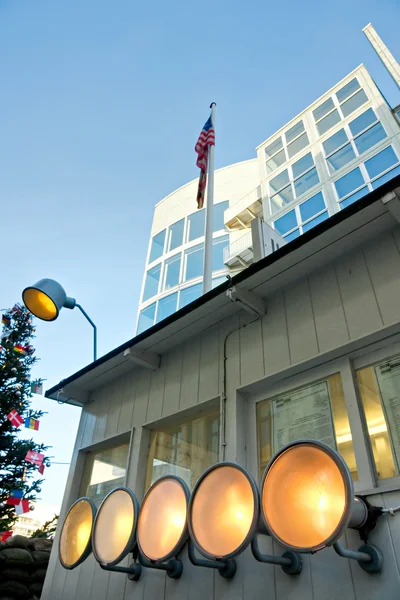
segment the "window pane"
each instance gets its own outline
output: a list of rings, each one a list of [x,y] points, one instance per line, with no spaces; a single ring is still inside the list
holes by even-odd
[[[160,278],[161,270],[161,263],[155,267],[151,269],[147,272],[145,284],[142,301],[146,301],[147,300],[158,293],[159,282]]]
[[[165,280],[164,289],[166,290],[179,284],[180,271],[181,261],[181,256],[180,254],[165,262]]]
[[[341,120],[338,112],[335,108],[335,110],[318,122],[317,127],[319,134],[321,135],[323,134],[331,128]]]
[[[373,189],[375,189],[379,187],[391,179],[400,174],[400,166],[393,169],[387,173],[383,176],[375,180],[372,184]]]
[[[126,469],[128,458],[129,443],[121,445],[104,450],[100,452],[88,452],[86,457],[83,478],[83,488],[80,495],[90,497],[98,507],[106,495],[114,488],[125,484]]]
[[[285,136],[287,144],[289,144],[289,143],[303,132],[304,132],[304,126],[303,121],[301,121],[296,124],[286,131]]]
[[[317,121],[327,114],[329,112],[334,108],[334,103],[331,97],[329,99],[322,103],[320,106],[313,110],[313,114],[315,121]]]
[[[323,147],[326,155],[328,155],[348,141],[347,135],[344,129],[342,129],[330,137],[323,143]]]
[[[267,158],[268,157],[273,156],[279,150],[283,148],[282,140],[280,137],[265,148],[265,153]]]
[[[167,426],[151,431],[151,440],[148,461],[146,481],[146,489],[163,475],[173,475],[181,477],[188,485],[191,490],[200,476],[206,469],[217,462],[219,458],[219,410],[214,410],[197,418]]]
[[[297,221],[296,217],[295,210],[292,210],[282,217],[274,221],[274,226],[276,231],[282,235],[283,235],[292,229],[297,226]]]
[[[196,285],[183,289],[181,289],[180,294],[179,304],[179,308],[181,308],[192,302],[198,298],[202,295],[202,290],[203,284],[196,284]]]
[[[307,220],[319,212],[325,209],[325,205],[323,196],[321,192],[312,197],[308,200],[304,202],[299,206],[301,217],[303,222]]]
[[[355,136],[377,120],[376,116],[372,108],[370,108],[355,119],[349,123],[349,127],[354,137]]]
[[[299,237],[300,233],[299,228],[288,235],[284,237],[287,243]]]
[[[150,263],[159,258],[163,255],[164,249],[164,245],[166,230],[160,231],[160,233],[153,237],[152,242],[149,260]]]
[[[218,286],[227,281],[227,278],[224,276],[219,277],[213,278],[212,283],[212,289],[213,289]]]
[[[184,223],[184,219],[182,219],[170,226],[169,231],[169,245],[168,250],[170,251],[182,245],[183,241]]]
[[[176,312],[177,308],[177,298],[178,294],[176,292],[158,301],[158,305],[157,316],[156,322],[158,323],[172,314]]]
[[[287,149],[289,158],[291,158],[309,144],[308,138],[306,133],[302,135],[293,142],[287,146]]]
[[[369,149],[386,137],[385,131],[383,127],[380,123],[378,123],[363,133],[358,137],[354,140],[358,151],[361,154]]]
[[[370,159],[365,162],[365,166],[371,179],[378,175],[398,162],[397,157],[392,147],[389,146],[380,152]]]
[[[350,428],[340,374],[335,374],[322,381],[308,385],[256,404],[257,435],[260,479],[268,462],[277,451],[290,442],[301,439],[312,439],[322,441],[339,452],[349,467],[353,480],[357,480],[358,476]]]
[[[339,169],[344,166],[356,157],[355,153],[350,143],[345,146],[333,154],[328,158],[326,160],[329,166],[331,173]]]
[[[306,171],[314,165],[314,161],[311,153],[307,153],[304,157],[292,164],[293,177],[295,178],[297,177]]]
[[[212,253],[212,270],[215,271],[220,270],[225,268],[224,259],[224,250],[229,244],[229,236],[224,236],[213,240]]]
[[[272,211],[275,212],[280,209],[286,205],[291,203],[294,199],[293,193],[291,185],[289,185],[271,198]]]
[[[344,201],[340,202],[340,205],[342,209],[353,203],[367,194],[368,194],[369,190],[367,186],[365,186],[359,190],[354,194],[353,194],[345,199]]]
[[[224,222],[224,213],[229,207],[229,201],[225,201],[213,205],[213,232],[219,231],[225,229]]]
[[[398,358],[383,362],[378,365],[365,368],[357,371],[357,380],[363,405],[377,473],[380,479],[396,476],[399,472],[398,467],[400,442],[399,438],[398,421],[398,400],[400,392],[399,369],[400,362]]]
[[[289,177],[288,172],[289,171],[285,170],[284,171],[272,179],[270,180],[269,184],[272,192],[275,192],[282,188],[285,185],[289,183]]]
[[[303,233],[311,229],[317,225],[318,224],[326,220],[329,216],[327,211],[317,217],[308,222],[304,225],[303,226]]]
[[[188,241],[191,241],[200,237],[204,236],[205,222],[205,210],[203,209],[191,214],[188,218]]]
[[[358,92],[348,100],[341,105],[341,108],[344,116],[346,117],[363,104],[369,100],[364,90],[361,90]]]
[[[284,150],[283,150],[278,153],[272,158],[266,161],[266,166],[267,174],[272,172],[273,171],[277,168],[281,166],[286,162],[286,158]]]
[[[294,184],[296,196],[298,197],[303,194],[307,191],[314,186],[319,183],[319,179],[316,168],[313,169],[295,181]]]
[[[155,316],[156,303],[153,304],[142,310],[139,317],[137,331],[137,335],[143,332],[153,325]]]
[[[358,167],[343,177],[334,182],[339,198],[341,198],[345,196],[365,183],[360,170]]]
[[[185,281],[189,280],[193,278],[198,277],[203,275],[204,249],[204,245],[202,244],[194,248],[187,252],[186,257],[186,270]]]
[[[352,80],[337,92],[336,95],[340,103],[342,102],[352,94],[358,89],[360,88],[360,84],[356,78]]]

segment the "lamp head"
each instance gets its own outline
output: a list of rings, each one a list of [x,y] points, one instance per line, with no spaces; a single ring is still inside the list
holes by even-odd
[[[136,542],[136,533],[139,505],[134,493],[128,488],[122,486],[111,491],[104,499],[99,508],[94,522],[92,540],[94,556],[100,564],[109,567],[113,566],[119,563],[128,553],[132,552]]]
[[[190,492],[185,482],[177,476],[167,475],[157,480],[148,490],[141,506],[138,525],[138,543],[140,550],[145,557],[152,561],[161,562],[177,555],[187,540],[187,514]]]
[[[96,512],[96,508],[91,499],[84,497],[79,499],[73,504],[65,517],[61,532],[59,543],[59,559],[63,567],[69,570],[73,569],[83,562],[89,555],[92,549],[91,544],[91,538],[92,528]]]
[[[273,537],[292,550],[300,552],[314,552],[334,543],[347,525],[350,519],[354,494],[351,476],[345,463],[338,453],[322,442],[311,440],[301,440],[292,443],[281,449],[271,460],[265,470],[261,485],[261,505],[263,518],[266,526]]]
[[[236,464],[227,462],[216,464],[207,470],[199,479],[193,491],[189,506],[189,530],[191,538],[200,552],[209,559],[228,559],[240,553],[249,544],[258,524],[259,516],[259,496],[257,487],[252,477],[243,468]]]
[[[49,321],[54,321],[58,316],[62,307],[73,309],[76,303],[75,299],[68,297],[64,289],[57,281],[50,279],[41,279],[35,284],[24,289],[22,295],[23,301],[26,307],[33,315],[42,320]]]

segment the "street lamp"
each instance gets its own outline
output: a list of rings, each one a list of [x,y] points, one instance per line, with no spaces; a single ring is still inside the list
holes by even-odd
[[[60,310],[64,307],[70,309],[78,308],[92,326],[93,328],[93,344],[94,362],[97,357],[97,329],[95,325],[81,305],[77,303],[75,299],[67,296],[63,287],[56,281],[52,279],[45,278],[40,280],[32,286],[27,287],[23,290],[22,297],[24,303],[26,307],[33,315],[42,320],[47,321],[53,321],[58,318]]]

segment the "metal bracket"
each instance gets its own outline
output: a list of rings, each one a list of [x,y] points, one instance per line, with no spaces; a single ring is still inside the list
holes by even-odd
[[[127,359],[138,365],[151,370],[156,370],[160,367],[161,361],[160,355],[148,352],[142,352],[136,351],[131,348],[129,348],[124,351],[123,356]]]
[[[106,566],[99,563],[101,568],[106,571],[124,573],[128,575],[128,579],[132,581],[138,581],[141,575],[142,569],[141,565],[135,562],[131,563],[129,567],[118,567],[116,566],[112,567]]]
[[[400,188],[399,188],[386,194],[381,198],[382,203],[387,207],[389,211],[396,221],[400,223]]]
[[[197,558],[195,554],[195,549],[193,541],[190,539],[188,543],[188,555],[190,561],[193,565],[208,568],[212,568],[217,569],[220,575],[224,578],[228,579],[232,578],[235,574],[237,569],[236,561],[234,559],[216,560],[209,560]]]
[[[252,540],[251,545],[253,555],[256,560],[263,563],[279,565],[286,574],[292,575],[296,575],[300,573],[302,569],[302,560],[300,555],[292,551],[287,551],[283,553],[281,557],[269,555],[265,555],[261,553],[258,544],[258,534],[255,534]]]
[[[181,561],[177,558],[173,558],[164,563],[152,561],[148,559],[139,551],[139,561],[142,566],[148,568],[162,570],[166,571],[168,577],[173,579],[177,579],[181,577],[183,570],[183,566]]]
[[[244,289],[239,289],[235,286],[233,286],[227,290],[227,296],[232,302],[240,304],[246,311],[254,315],[255,314],[260,317],[266,314],[266,308],[265,304],[264,299],[249,291]]]
[[[357,551],[349,550],[342,546],[338,541],[333,544],[334,551],[340,556],[352,560],[356,560],[361,568],[368,573],[377,573],[381,571],[383,562],[383,556],[379,549],[370,544],[363,544]]]

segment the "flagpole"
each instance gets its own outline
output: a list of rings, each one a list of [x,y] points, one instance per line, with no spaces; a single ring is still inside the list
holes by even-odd
[[[212,249],[213,227],[213,215],[214,193],[214,151],[215,145],[210,145],[208,152],[208,167],[207,190],[207,198],[205,210],[205,233],[204,256],[204,267],[203,290],[203,295],[212,289]],[[214,102],[210,105],[211,111],[211,118],[213,127],[215,133],[215,113],[216,105]]]

